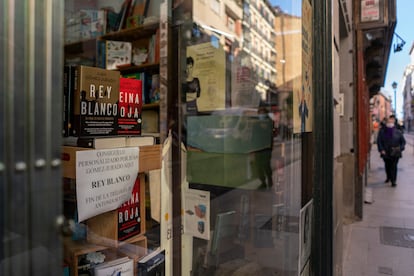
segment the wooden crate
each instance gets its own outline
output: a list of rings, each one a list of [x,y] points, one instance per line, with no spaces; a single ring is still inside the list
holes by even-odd
[[[139,172],[146,172],[152,170],[161,169],[161,161],[162,149],[161,145],[157,144],[158,145],[143,146],[139,147],[140,151],[139,158]],[[74,179],[76,179],[76,152],[82,150],[94,150],[92,149],[79,147],[67,146],[62,146],[62,165],[63,177]]]
[[[62,169],[63,177],[67,178],[76,179],[76,152],[82,150],[90,150],[87,148],[76,147],[70,146],[63,146],[62,149],[61,157],[62,163]]]
[[[140,235],[135,237],[134,237],[129,240],[128,243],[122,243],[119,247],[119,251],[126,255],[132,259],[134,260],[134,275],[138,275],[137,267],[139,259],[140,259],[148,253],[147,246],[147,239],[144,235]]]
[[[139,169],[139,172],[147,172],[152,170],[161,169],[162,146],[158,144],[156,145],[146,146],[140,147]]]
[[[147,239],[144,235],[140,235],[132,238],[127,241],[123,242],[118,248],[114,248],[103,246],[97,245],[84,241],[74,241],[69,238],[64,240],[64,257],[65,261],[69,266],[72,276],[78,276],[78,265],[79,259],[82,255],[87,254],[93,252],[103,252],[107,256],[106,261],[120,257],[127,256],[134,260],[134,274],[137,275],[137,265],[139,260],[148,253],[147,246]]]
[[[138,235],[128,240],[128,242],[122,242],[119,247],[118,250],[131,258],[136,262],[141,258],[147,254],[147,237],[144,235]]]
[[[101,252],[106,255],[105,261],[109,261],[120,257],[129,256],[121,251],[110,248],[103,246],[92,244],[85,241],[74,241],[68,238],[63,241],[64,249],[64,255],[65,261],[69,264],[70,270],[72,276],[78,276],[78,264],[81,257],[86,254],[94,252]]]
[[[88,242],[105,246],[115,247],[119,247],[121,244],[130,243],[130,239],[134,239],[134,236],[122,242],[118,240],[118,210],[114,210],[99,215],[91,218],[87,220],[87,238]],[[140,235],[145,233],[145,191],[145,175],[141,172],[138,177],[140,178],[140,210],[141,226]]]

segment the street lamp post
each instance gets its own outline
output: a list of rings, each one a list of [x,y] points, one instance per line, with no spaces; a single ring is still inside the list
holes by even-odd
[[[395,81],[392,83],[392,87],[394,90],[394,113],[396,116],[396,93],[397,83]]]

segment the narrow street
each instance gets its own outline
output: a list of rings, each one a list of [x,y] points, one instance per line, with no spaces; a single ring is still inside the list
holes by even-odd
[[[343,275],[347,276],[362,275],[390,275],[407,276],[414,275],[414,172],[413,168],[414,160],[414,134],[404,134],[408,144],[398,165],[397,186],[393,189],[389,183],[384,183],[385,175],[383,162],[378,153],[376,146],[372,147],[369,173],[368,174],[368,191],[372,193],[372,203],[364,203],[363,220],[344,226],[344,236]]]

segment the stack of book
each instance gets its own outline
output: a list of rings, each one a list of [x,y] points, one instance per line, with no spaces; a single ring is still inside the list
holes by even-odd
[[[124,0],[119,10],[112,6],[99,9],[84,9],[74,12],[66,11],[65,18],[65,43],[73,43],[88,39],[95,38],[106,34],[107,33],[116,32],[129,27],[136,27],[142,25],[147,15],[149,1],[128,0]]]
[[[123,135],[130,136],[141,136],[143,95],[143,81],[139,79],[121,77],[119,71],[106,70],[101,68],[79,65],[77,66],[65,66],[64,76],[63,119],[63,124],[62,133],[64,137],[99,137]],[[157,85],[152,88],[153,96],[157,95],[159,86]]]
[[[158,248],[139,260],[137,267],[138,269],[138,275],[143,276],[164,276],[165,274],[165,250],[162,250]]]
[[[77,275],[82,271],[90,275],[136,275],[138,268],[138,260],[147,253],[146,220],[146,172],[160,169],[160,145],[156,135],[142,135],[142,112],[145,92],[150,102],[159,97],[159,37],[156,24],[140,28],[146,18],[149,1],[123,0],[104,8],[91,8],[91,5],[74,12],[65,9],[65,13],[71,13],[65,22],[65,51],[66,65],[64,70],[62,134],[63,138],[62,154],[64,198],[64,216],[75,221],[75,233],[66,240],[64,253],[72,274]],[[98,157],[100,165],[105,162],[105,169],[97,171],[81,171],[79,164],[85,158],[95,158],[99,153],[120,154],[104,160]],[[133,47],[146,47],[146,55],[142,63],[155,63],[151,66],[133,66],[132,53]],[[163,271],[164,255],[158,256],[151,255],[140,265],[153,264],[145,270],[152,271]],[[98,262],[84,261],[83,256],[101,252],[107,257]],[[124,76],[120,72],[131,72],[135,70],[149,78],[132,78]],[[79,56],[94,62],[82,65],[78,62]],[[159,113],[156,105],[152,105],[150,110]],[[130,31],[121,31],[129,27],[139,27]],[[77,52],[79,47],[86,50],[81,55]],[[156,133],[160,123],[155,122]],[[97,212],[84,214],[92,209]],[[101,184],[96,185],[98,177]]]
[[[72,43],[87,39],[95,38],[102,35],[106,33],[107,22],[106,13],[104,10],[84,9],[72,13],[67,16],[65,22],[65,43]]]
[[[127,257],[123,257],[111,261],[105,262],[94,267],[94,275],[97,276],[108,276],[115,275],[130,276],[134,276],[134,264],[133,259],[131,259]]]

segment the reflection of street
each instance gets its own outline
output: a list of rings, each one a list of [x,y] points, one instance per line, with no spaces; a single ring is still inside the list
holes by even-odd
[[[227,275],[221,273],[233,265],[245,265],[249,263],[257,268],[258,275],[297,275],[299,248],[299,217],[301,197],[300,189],[301,145],[300,138],[285,142],[275,141],[273,146],[271,163],[274,186],[270,189],[260,190],[256,188],[260,185],[259,179],[254,177],[236,189],[221,187],[207,187],[211,192],[211,216],[212,230],[219,232],[226,231],[226,235],[221,242],[223,246],[219,248],[219,253],[210,254],[206,241],[194,240],[195,252],[208,255],[206,259],[204,255],[195,256],[193,261],[194,275]],[[217,214],[234,211],[235,215],[230,225],[223,229],[214,224]],[[197,188],[202,189],[204,185],[197,185]]]
[[[291,140],[293,141],[288,141],[282,142],[278,141],[274,141],[274,144],[273,149],[274,147],[272,158],[284,157],[285,159],[285,164],[287,165],[291,163],[300,159],[301,157],[301,144],[300,140]]]

